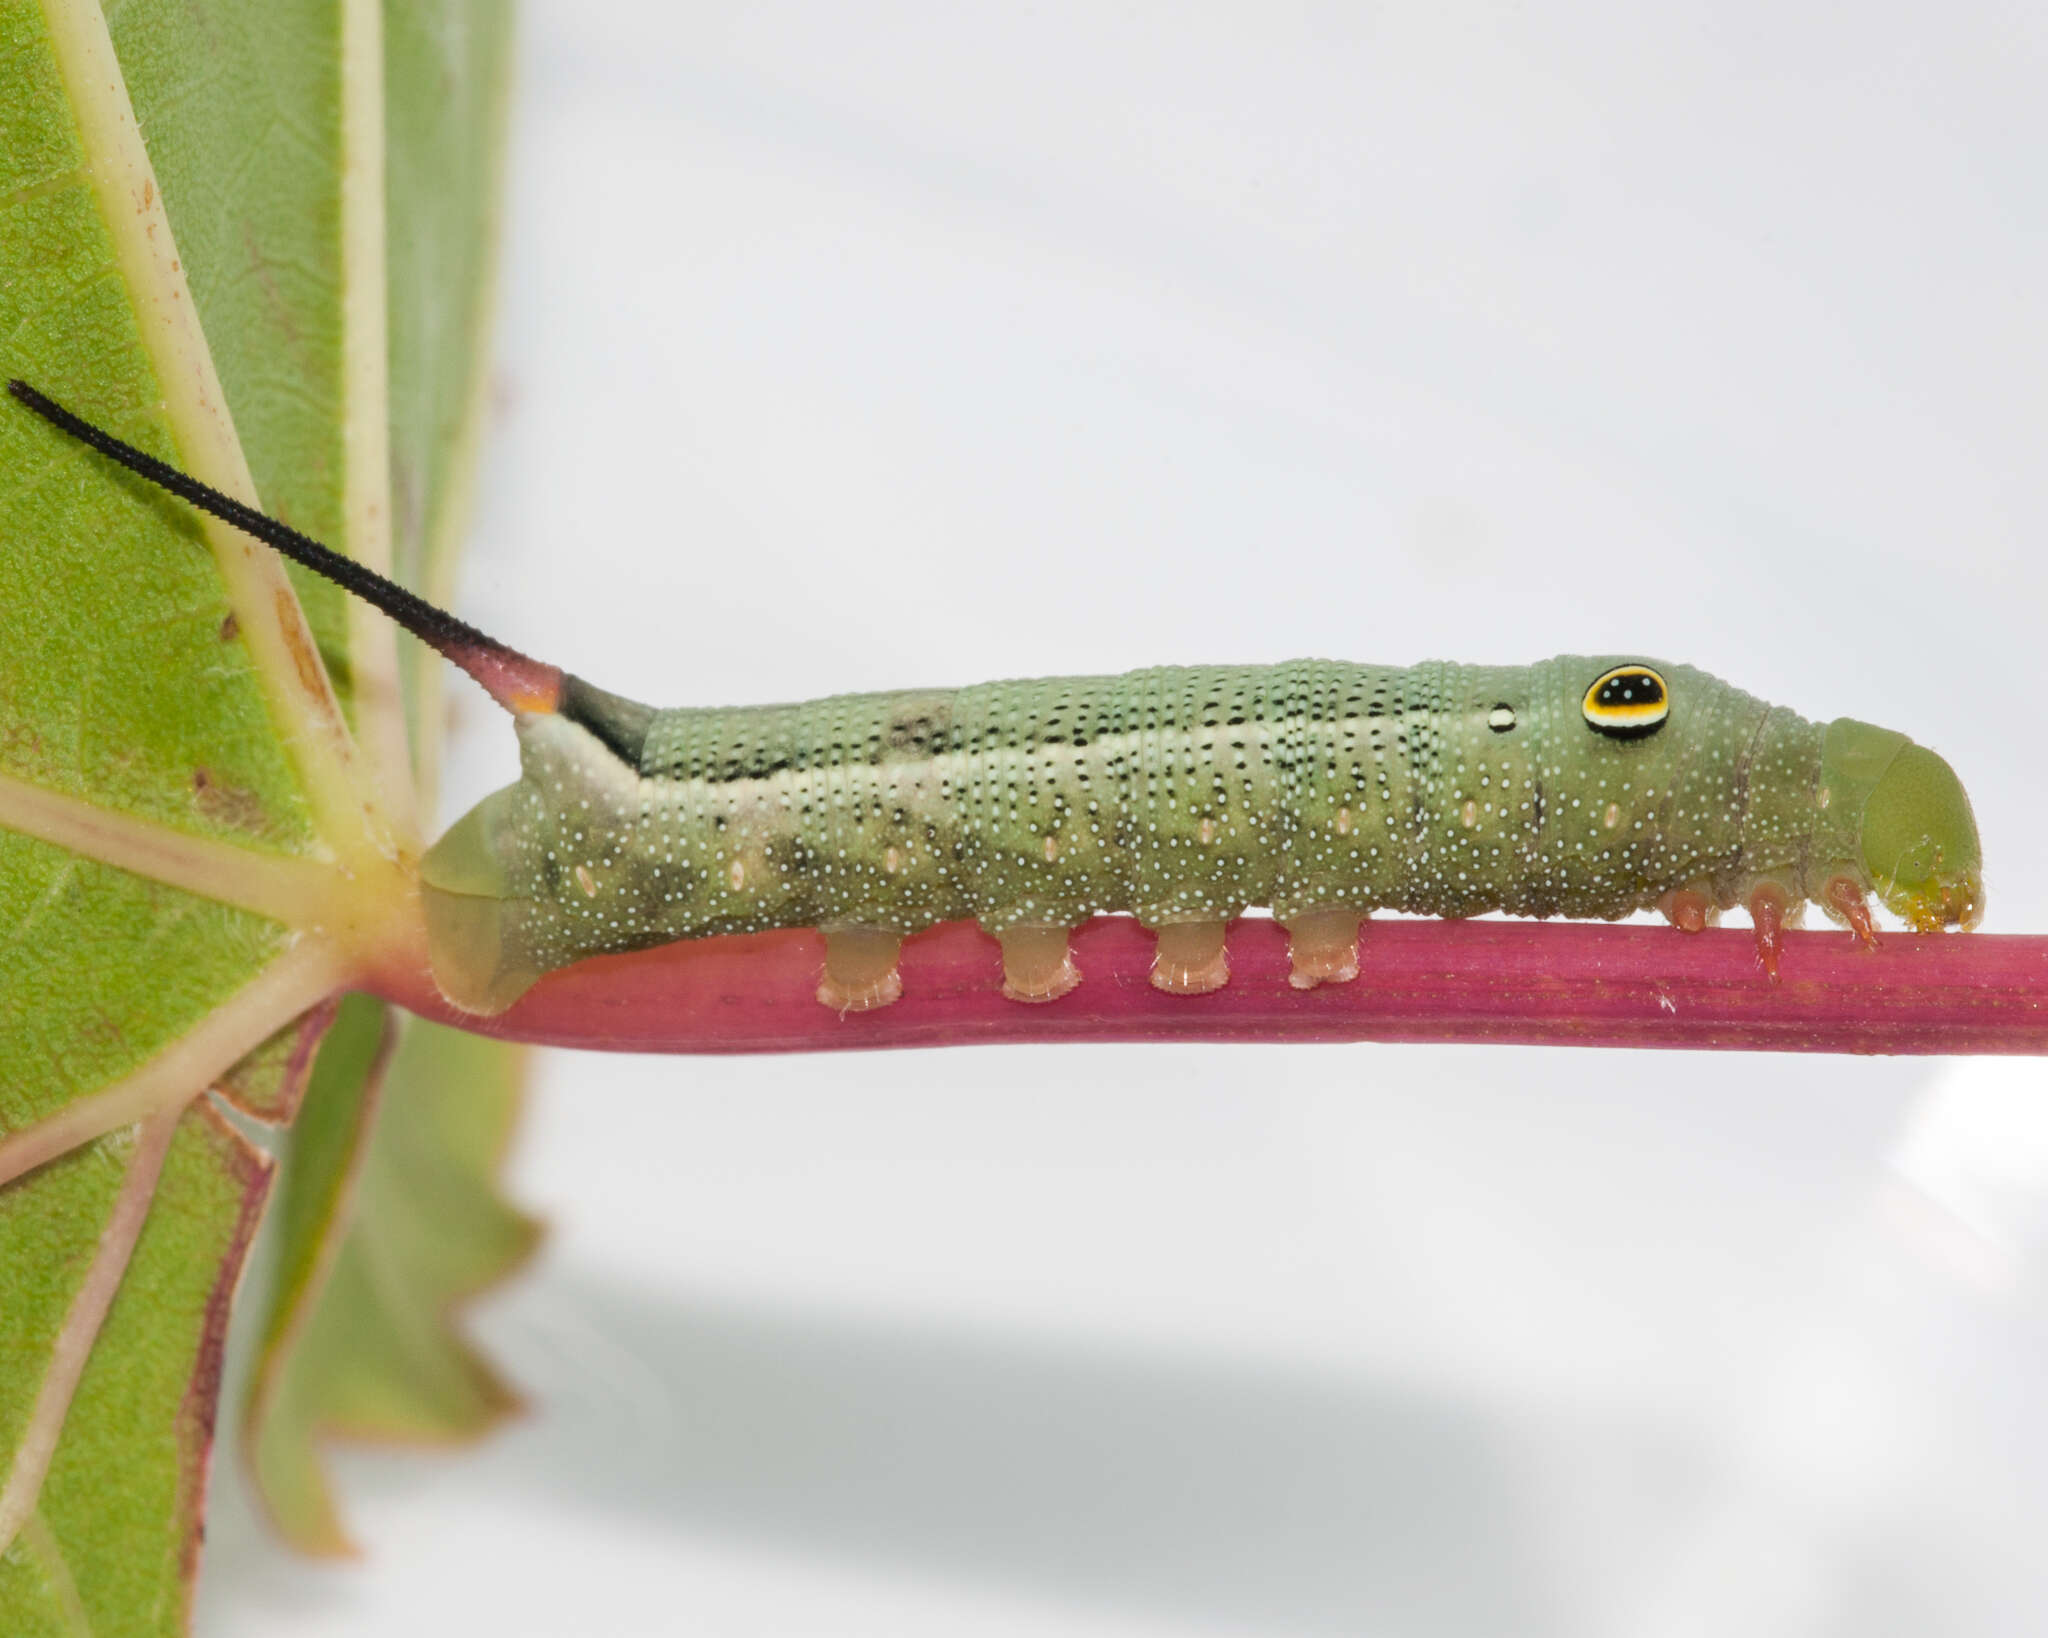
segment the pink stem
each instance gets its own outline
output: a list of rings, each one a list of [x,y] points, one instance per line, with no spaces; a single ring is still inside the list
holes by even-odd
[[[1780,986],[1767,983],[1746,928],[1686,934],[1664,927],[1485,921],[1378,920],[1365,926],[1357,981],[1302,992],[1289,988],[1286,935],[1268,919],[1241,920],[1229,933],[1230,983],[1197,998],[1162,994],[1148,984],[1153,939],[1129,918],[1104,917],[1077,930],[1072,950],[1084,980],[1069,996],[1040,1006],[1003,999],[996,942],[969,923],[945,924],[904,942],[902,1000],[871,1012],[841,1015],[816,1002],[823,941],[810,930],[712,939],[590,961],[548,976],[503,1016],[477,1020],[452,1013],[422,972],[391,978],[381,992],[418,1012],[501,1038],[592,1049],[664,1053],[782,1052],[1055,1041],[1478,1041],[1537,1044],[1877,1053],[2048,1053],[2048,936],[1887,934],[1876,952],[1842,931],[1786,933]]]

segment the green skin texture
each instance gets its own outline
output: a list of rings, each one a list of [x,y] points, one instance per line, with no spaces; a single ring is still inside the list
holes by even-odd
[[[1123,675],[994,683],[955,690],[845,696],[803,705],[654,712],[635,768],[563,715],[518,715],[523,775],[463,818],[422,862],[431,959],[449,999],[478,1012],[502,1010],[541,974],[589,956],[714,935],[793,927],[916,929],[970,916],[996,934],[1022,925],[1073,926],[1100,912],[1131,912],[1147,925],[1223,920],[1265,905],[1283,922],[1313,908],[1620,918],[1686,886],[1730,906],[1770,879],[1797,905],[1843,875],[1920,924],[1975,914],[1979,849],[1967,800],[1947,764],[1898,734],[1845,719],[1823,727],[1690,668],[1619,657],[1566,656],[1519,668],[1429,662],[1408,669],[1301,660],[1273,666],[1160,668]],[[1656,732],[1625,740],[1593,729],[1582,711],[1588,685],[1618,664],[1647,664],[1666,680],[1670,714]],[[1515,714],[1506,732],[1488,725],[1503,704]]]

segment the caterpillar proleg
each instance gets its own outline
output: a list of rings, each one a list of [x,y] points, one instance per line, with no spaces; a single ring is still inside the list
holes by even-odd
[[[1131,913],[1159,935],[1152,982],[1173,993],[1202,993],[1228,982],[1223,929],[1248,907],[1267,907],[1289,929],[1297,987],[1355,979],[1360,922],[1373,911],[1616,918],[1651,907],[1691,931],[1733,905],[1750,911],[1763,969],[1776,980],[1780,931],[1809,901],[1871,943],[1870,893],[1919,931],[1975,926],[1983,907],[1979,838],[1966,794],[1944,760],[1899,733],[1846,718],[1816,724],[1690,667],[1624,655],[1564,656],[1517,667],[1428,662],[1403,669],[1310,659],[1265,666],[1175,667],[752,707],[656,709],[617,697],[510,649],[393,584],[119,441],[16,380],[11,394],[65,433],[345,586],[464,669],[514,716],[523,773],[460,820],[420,861],[431,965],[450,1003],[476,1013],[503,1011],[543,974],[591,956],[728,933],[818,926],[827,941],[819,1001],[846,1011],[885,1005],[900,995],[899,940],[937,922],[972,917],[999,941],[1006,993],[1021,1002],[1055,1002],[1079,984],[1066,932],[1097,912]]]

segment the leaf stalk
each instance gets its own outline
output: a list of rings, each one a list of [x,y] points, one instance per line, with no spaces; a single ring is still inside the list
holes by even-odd
[[[1004,999],[996,942],[969,923],[951,923],[911,937],[902,948],[903,999],[870,1012],[838,1014],[815,1000],[824,947],[817,932],[795,931],[703,940],[588,961],[549,975],[507,1012],[491,1019],[459,1015],[439,996],[423,966],[385,971],[378,992],[425,1015],[505,1039],[586,1049],[682,1054],[826,1051],[1054,1042],[1438,1042],[1890,1054],[2048,1054],[2048,936],[1889,934],[1875,952],[1841,931],[1787,933],[1779,986],[1765,980],[1746,928],[1683,934],[1667,927],[1493,920],[1375,920],[1364,929],[1358,980],[1302,992],[1289,987],[1286,933],[1263,917],[1239,920],[1228,935],[1231,982],[1208,996],[1165,995],[1149,984],[1153,939],[1131,918],[1103,917],[1076,931],[1072,948],[1084,980],[1069,996],[1039,1007]]]

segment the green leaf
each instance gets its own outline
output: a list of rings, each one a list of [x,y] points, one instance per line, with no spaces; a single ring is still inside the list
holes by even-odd
[[[405,677],[389,627],[240,537],[114,471],[10,403],[0,402],[0,1064],[0,1562],[0,1631],[180,1631],[190,1597],[228,1306],[267,1178],[267,1164],[216,1112],[208,1088],[262,1119],[288,1120],[311,1071],[321,1121],[282,1140],[294,1182],[284,1240],[297,1260],[270,1366],[285,1400],[324,1415],[326,1383],[363,1381],[360,1352],[386,1326],[420,1326],[408,1305],[368,1315],[346,1297],[346,1273],[368,1252],[425,1262],[384,1271],[433,1310],[503,1271],[532,1235],[489,1191],[496,1146],[469,1129],[401,1122],[375,1137],[363,1008],[382,1029],[382,1005],[351,1002],[323,1043],[333,997],[409,936],[408,874],[435,752],[434,674]],[[388,28],[376,1],[0,0],[0,375],[22,377],[120,436],[376,565],[446,584],[482,393],[491,227],[508,61],[506,7],[453,0],[393,6]],[[349,1211],[348,1166],[317,1183],[333,1156],[377,1174],[403,1164],[465,1181],[433,1245]],[[434,1330],[422,1386],[386,1385],[444,1434],[487,1421],[495,1379],[449,1335]],[[484,1076],[476,1109],[505,1125],[517,1099],[507,1050],[482,1044],[451,1072]],[[281,1450],[310,1423],[281,1422],[265,1448]]]
[[[281,1193],[277,1290],[249,1400],[245,1438],[264,1501],[286,1538],[310,1553],[349,1551],[321,1465],[317,1445],[331,1436],[442,1443],[481,1435],[517,1406],[517,1398],[453,1328],[449,1315],[460,1302],[502,1279],[524,1261],[538,1238],[536,1224],[501,1201],[494,1183],[519,1106],[522,1063],[497,1044],[424,1022],[410,1021],[381,1095],[377,1070],[394,1028],[383,1004],[356,996],[344,1005],[301,1113]]]
[[[72,1152],[0,1195],[0,1245],[7,1248],[11,1274],[21,1247],[61,1247],[62,1260],[37,1258],[0,1310],[1,1358],[46,1366],[63,1355],[48,1345],[47,1324],[73,1311],[81,1288],[108,1271],[118,1286],[69,1403],[63,1434],[29,1520],[0,1561],[0,1610],[7,1633],[181,1633],[200,1544],[204,1488],[230,1300],[268,1183],[269,1163],[204,1103]],[[47,1383],[48,1371],[9,1369],[0,1408],[11,1432]],[[121,1243],[124,1196],[140,1230],[130,1253]]]
[[[344,1003],[323,1045],[294,1129],[270,1229],[275,1239],[275,1265],[258,1364],[245,1409],[244,1448],[260,1493],[280,1531],[309,1553],[340,1553],[348,1548],[309,1446],[320,1409],[303,1385],[326,1362],[305,1334],[312,1317],[329,1309],[322,1295],[352,1212],[355,1179],[372,1129],[373,1112],[396,1033],[389,1007],[371,998],[354,995]]]
[[[253,655],[232,629],[224,583],[190,518],[138,488],[84,470],[49,429],[18,412],[0,418],[0,776],[236,848],[306,854],[317,844],[301,779],[285,753]],[[0,1060],[11,1066],[0,1092],[0,1130],[16,1131],[139,1068],[283,954],[288,932],[274,921],[82,859],[72,850],[20,834],[0,834]],[[0,9],[0,104],[13,114],[0,153],[0,335],[7,335],[6,370],[72,392],[121,434],[169,458],[180,454],[91,175],[100,158],[80,134],[41,13],[17,0]]]

